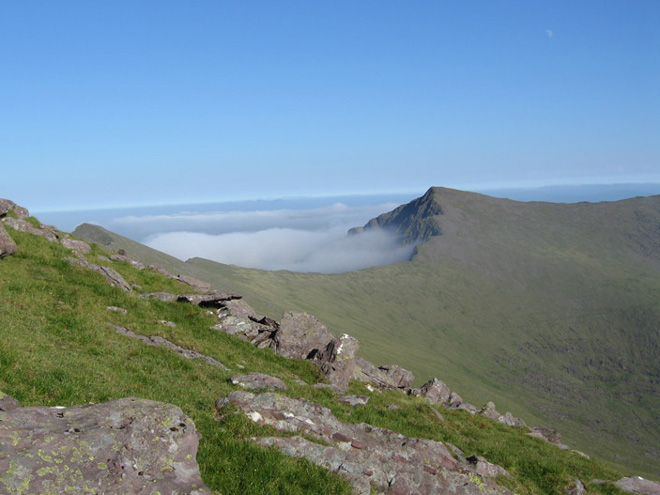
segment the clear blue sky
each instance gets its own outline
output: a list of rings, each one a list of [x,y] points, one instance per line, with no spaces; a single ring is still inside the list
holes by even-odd
[[[660,1],[652,0],[391,1],[387,0],[313,1],[23,1],[2,2],[0,20],[0,194],[34,209],[108,206],[289,196],[426,190],[432,185],[465,188],[596,182],[660,182]]]

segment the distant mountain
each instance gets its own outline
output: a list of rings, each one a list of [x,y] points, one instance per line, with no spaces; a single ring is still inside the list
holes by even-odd
[[[328,275],[250,270],[195,258],[179,267],[222,288],[246,295],[259,312],[275,317],[293,307],[316,314],[335,333],[347,332],[363,342],[365,358],[378,363],[394,362],[412,370],[421,380],[436,375],[474,404],[487,397],[527,421],[560,429],[567,443],[600,455],[611,463],[660,477],[660,215],[660,196],[642,197],[613,202],[565,204],[537,202],[525,203],[443,188],[432,188],[422,197],[374,219],[352,233],[381,227],[395,231],[403,242],[417,244],[413,261],[342,274]]]

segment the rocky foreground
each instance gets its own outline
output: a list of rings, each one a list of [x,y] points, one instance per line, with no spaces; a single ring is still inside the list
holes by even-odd
[[[201,494],[210,492],[202,482],[196,460],[199,435],[191,419],[175,406],[132,397],[100,404],[64,408],[20,407],[16,401],[0,392],[0,493],[13,494],[69,493],[125,494]],[[276,448],[288,456],[303,457],[348,479],[356,494],[384,493],[393,495],[450,493],[471,495],[512,493],[496,483],[500,478],[509,476],[506,470],[482,457],[469,457],[450,444],[405,435],[365,423],[353,424],[340,422],[329,409],[319,404],[271,392],[287,390],[286,384],[278,378],[260,373],[232,376],[229,381],[240,389],[218,399],[216,406],[219,422],[233,414],[242,414],[257,424],[268,426],[287,435],[252,438],[259,445]],[[256,313],[238,294],[211,290],[206,282],[172,274],[158,267],[146,267],[122,253],[90,262],[86,257],[93,251],[89,245],[53,228],[30,221],[27,210],[8,200],[0,200],[0,259],[18,252],[10,234],[11,230],[23,230],[70,248],[72,255],[66,258],[73,265],[94,271],[119,290],[134,291],[140,288],[130,286],[111,265],[115,262],[127,262],[139,270],[152,269],[197,291],[189,294],[150,293],[138,294],[143,299],[155,298],[174,304],[195,304],[218,318],[211,330],[224,332],[290,359],[305,359],[315,363],[329,383],[313,385],[333,389],[340,401],[357,408],[366,405],[370,396],[346,395],[350,380],[363,381],[371,391],[386,389],[424,398],[431,404],[482,415],[511,427],[528,428],[522,420],[508,413],[500,414],[491,401],[480,409],[468,403],[436,377],[419,388],[413,388],[415,378],[411,372],[395,365],[377,366],[357,356],[360,342],[346,334],[335,338],[324,324],[308,313],[286,312],[279,322]],[[150,346],[162,346],[188,359],[202,359],[209,365],[230,371],[223,363],[160,337],[140,335],[123,326],[109,324],[116,332]],[[660,495],[660,485],[640,478],[625,478],[615,483],[623,490],[650,495]],[[566,449],[556,431],[529,427],[529,434]],[[585,493],[582,481],[576,479],[571,493]],[[110,306],[106,310],[121,313],[128,310]],[[175,325],[163,319],[163,325]]]

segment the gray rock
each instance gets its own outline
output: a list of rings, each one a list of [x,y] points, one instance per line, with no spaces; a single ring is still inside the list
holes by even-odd
[[[76,252],[80,254],[91,254],[91,247],[86,242],[69,238],[63,238],[60,242],[63,246]]]
[[[246,320],[252,320],[257,322],[264,317],[259,315],[242,299],[231,299],[223,302],[222,307],[216,311],[219,318],[229,315]]]
[[[429,402],[437,404],[446,405],[448,404],[450,395],[450,389],[446,384],[437,378],[434,378],[423,385],[419,390],[418,395],[425,397]]]
[[[29,213],[27,209],[18,205],[14,202],[10,200],[0,198],[0,218],[5,217],[12,210],[20,220],[29,217]]]
[[[237,405],[246,416],[256,423],[270,426],[282,431],[301,435],[292,437],[265,437],[253,439],[257,444],[276,448],[287,455],[304,458],[335,472],[349,480],[355,493],[368,495],[372,490],[378,493],[399,494],[413,494],[458,493],[466,495],[499,494],[511,494],[508,490],[501,488],[488,478],[474,482],[465,468],[441,442],[407,437],[393,431],[365,424],[349,424],[338,421],[328,408],[313,402],[270,393],[257,395],[237,390],[216,402],[216,408],[222,412],[226,406]],[[311,441],[317,438],[323,445]]]
[[[547,428],[531,427],[528,435],[545,441],[551,444],[557,445],[561,445],[562,443],[561,435],[555,430]]]
[[[638,476],[630,477],[622,478],[614,483],[618,487],[626,492],[642,494],[643,495],[660,495],[660,483],[647,480]]]
[[[525,422],[521,419],[514,416],[508,411],[504,415],[497,418],[497,421],[508,426],[515,427],[523,427],[527,426]]]
[[[68,257],[63,258],[76,266],[77,265],[91,270],[103,275],[107,282],[114,287],[118,287],[127,292],[133,291],[131,287],[118,272],[109,267],[101,266],[79,259]]]
[[[228,372],[229,368],[213,358],[204,355],[194,350],[184,348],[160,336],[147,336],[136,334],[124,327],[112,324],[113,323],[105,323],[109,326],[114,329],[119,333],[126,336],[137,339],[150,346],[161,346],[169,349],[188,359],[201,359],[214,366],[216,366]]]
[[[0,226],[0,259],[11,255],[16,253],[18,249],[17,245],[13,239],[5,229],[1,223]]]
[[[113,312],[117,312],[123,314],[127,314],[128,312],[126,309],[114,306],[110,306],[106,307],[107,310]]]
[[[498,412],[497,412],[495,404],[491,401],[489,401],[479,410],[479,414],[490,418],[496,420],[502,415]]]
[[[261,390],[265,389],[282,390],[286,390],[287,388],[286,384],[281,379],[262,373],[250,373],[247,375],[235,375],[230,378],[231,384],[238,385],[248,390]]]
[[[472,456],[465,459],[470,465],[474,472],[482,476],[493,478],[500,476],[510,477],[511,476],[506,469],[498,465],[490,463],[483,456]]]
[[[274,336],[275,349],[278,354],[289,358],[304,359],[313,358],[317,353],[324,349],[333,338],[325,325],[313,316],[306,313],[296,312],[288,312],[283,314],[278,331]]]
[[[359,342],[354,338],[344,333],[340,338],[331,340],[324,349],[315,356],[314,361],[320,368],[328,380],[338,386],[343,390],[348,389],[349,383],[353,375],[355,363],[355,356],[359,348]]]
[[[574,478],[572,482],[569,486],[565,493],[568,495],[586,495],[587,491],[584,485],[580,479]]]
[[[196,461],[199,435],[192,420],[176,406],[133,398],[127,398],[96,405],[61,408],[33,407],[15,408],[3,413],[3,427],[0,431],[0,470],[3,493],[19,493],[26,495],[53,493],[103,493],[107,495],[132,494],[141,495],[175,493],[193,495],[211,494],[202,481]]]
[[[176,328],[176,324],[173,322],[165,320],[158,320],[158,323],[163,324],[161,325],[167,326],[171,328]]]
[[[414,375],[410,371],[395,365],[385,365],[377,367],[370,362],[357,356],[355,363],[355,367],[354,378],[363,382],[372,384],[381,388],[402,389],[411,387],[414,382]]]
[[[26,232],[46,238],[49,241],[54,243],[58,242],[57,238],[51,231],[34,227],[31,223],[23,219],[17,219],[9,217],[4,217],[1,222],[15,230]]]
[[[11,410],[15,409],[20,406],[17,401],[13,398],[7,395],[0,391],[0,412],[7,412]]]
[[[154,293],[149,293],[139,294],[138,297],[145,299],[158,299],[164,302],[173,302],[177,301],[178,296],[174,294],[162,292],[158,292]]]
[[[360,405],[365,405],[369,402],[370,398],[369,396],[359,395],[344,395],[337,398],[340,402],[345,403],[353,407]]]

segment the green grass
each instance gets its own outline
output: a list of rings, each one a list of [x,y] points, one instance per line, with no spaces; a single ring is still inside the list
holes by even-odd
[[[131,395],[175,404],[192,417],[202,436],[198,456],[202,477],[212,489],[224,494],[350,494],[349,485],[337,476],[306,461],[286,457],[275,450],[258,447],[249,441],[252,436],[282,434],[254,424],[242,415],[235,415],[218,422],[214,402],[236,388],[227,381],[232,373],[256,371],[279,375],[289,386],[288,395],[315,401],[330,407],[342,422],[367,422],[409,435],[453,443],[468,455],[480,454],[510,470],[512,478],[498,481],[519,494],[561,494],[574,476],[588,483],[592,478],[619,479],[619,472],[524,435],[522,429],[508,428],[482,417],[441,409],[446,421],[440,421],[425,401],[395,392],[369,393],[363,384],[352,382],[350,392],[371,395],[370,404],[353,408],[338,402],[331,391],[299,385],[293,380],[301,379],[312,385],[322,379],[317,369],[308,362],[281,358],[269,350],[260,350],[243,341],[209,329],[214,319],[196,306],[142,299],[107,285],[100,275],[62,261],[69,251],[34,235],[9,230],[19,246],[19,253],[0,261],[0,390],[17,398],[22,405],[68,406],[77,404],[96,403]],[[122,325],[139,334],[158,335],[214,358],[234,370],[228,373],[199,360],[187,360],[166,349],[149,346],[115,332],[106,322]],[[124,263],[111,264],[127,279],[148,291],[181,289],[170,280],[148,271],[139,271]],[[613,494],[619,492],[609,486],[588,485],[592,493]],[[127,315],[106,311],[110,305],[128,309]],[[97,262],[102,251],[96,246],[88,259]],[[161,325],[158,319],[176,322],[176,329]],[[396,412],[387,408],[392,403],[401,406]]]

